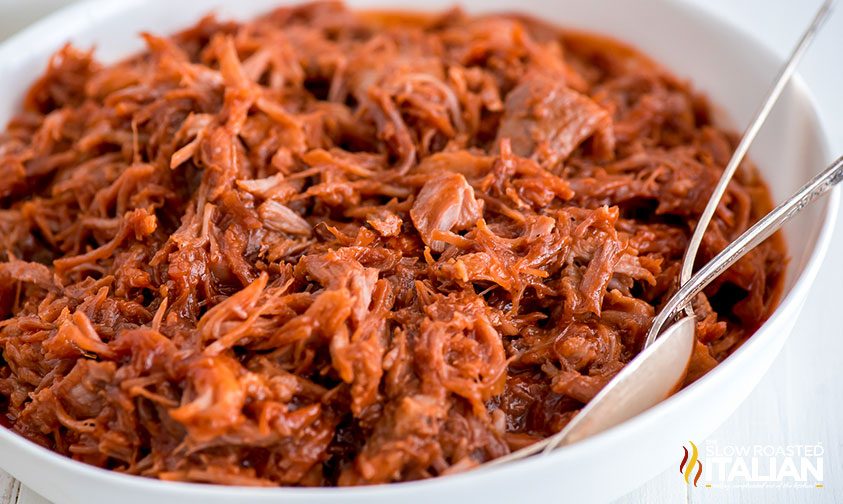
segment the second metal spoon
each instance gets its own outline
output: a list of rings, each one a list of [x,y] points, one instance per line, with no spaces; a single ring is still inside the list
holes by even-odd
[[[676,354],[691,353],[688,345],[693,343],[694,318],[685,316],[655,339],[663,327],[676,316],[711,282],[756,246],[768,238],[809,204],[843,180],[843,155],[784,202],[758,221],[704,266],[685,284],[677,291],[654,320],[648,335],[656,343],[646,348],[631,361],[557,434],[508,455],[489,462],[483,466],[501,464],[543,451],[547,453],[558,446],[571,443],[606,430],[638,414],[666,398],[681,384],[685,369],[676,366]]]

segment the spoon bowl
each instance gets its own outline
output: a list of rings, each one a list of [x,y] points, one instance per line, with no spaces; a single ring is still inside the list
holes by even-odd
[[[665,399],[681,386],[693,348],[695,329],[695,318],[684,317],[667,329],[654,344],[645,349],[625,367],[557,434],[543,441],[489,462],[485,466],[497,465],[543,451],[545,455],[560,445],[573,443],[604,431],[633,417]],[[676,362],[685,362],[685,366],[678,366]]]

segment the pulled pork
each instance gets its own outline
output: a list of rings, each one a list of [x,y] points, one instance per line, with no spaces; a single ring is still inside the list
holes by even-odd
[[[653,315],[674,289],[687,238],[733,148],[734,136],[712,125],[707,103],[686,84],[627,47],[597,37],[565,33],[527,18],[500,15],[470,17],[456,10],[425,17],[351,12],[338,3],[319,3],[280,9],[244,24],[207,19],[169,39],[145,33],[147,51],[108,67],[70,45],[57,52],[0,139],[0,311],[0,416],[13,431],[73,459],[122,472],[164,479],[242,485],[360,485],[426,478],[471,468],[557,431],[639,351]],[[784,262],[782,243],[774,240],[752,251],[696,300],[698,340],[689,381],[711,369],[765,320],[774,304]],[[768,192],[748,164],[728,189],[702,247],[706,261],[769,208]]]

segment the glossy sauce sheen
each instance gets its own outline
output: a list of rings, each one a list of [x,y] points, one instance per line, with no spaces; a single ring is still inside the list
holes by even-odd
[[[283,8],[242,25],[208,18],[170,39],[146,34],[147,52],[105,68],[90,53],[68,46],[57,53],[0,139],[0,241],[0,310],[0,414],[11,429],[37,443],[89,464],[147,477],[237,485],[358,485],[422,479],[469,469],[560,430],[639,350],[654,313],[675,289],[681,258],[692,228],[733,149],[736,137],[712,124],[708,103],[689,86],[625,45],[595,35],[566,32],[519,15],[468,16],[456,10],[435,14],[351,12],[340,4],[325,3]],[[714,367],[762,323],[776,303],[786,259],[778,237],[755,249],[696,300],[698,339],[688,378],[692,381]],[[768,190],[747,162],[731,185],[701,248],[706,261],[770,207]]]

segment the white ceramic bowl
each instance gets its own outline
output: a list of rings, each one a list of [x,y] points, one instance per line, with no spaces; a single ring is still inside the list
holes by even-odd
[[[785,229],[790,254],[785,295],[779,308],[753,337],[714,371],[660,405],[610,431],[552,454],[504,466],[419,482],[354,488],[290,488],[252,489],[163,482],[104,471],[61,457],[0,428],[0,466],[37,492],[56,502],[183,503],[281,502],[290,503],[342,502],[379,503],[468,502],[573,501],[600,502],[622,495],[679,461],[685,440],[702,440],[727,418],[755,386],[775,358],[792,329],[828,245],[839,197],[837,192],[806,210]],[[561,25],[605,33],[633,44],[709,95],[727,125],[746,125],[781,62],[773,53],[736,27],[680,2],[665,0],[641,0],[621,2],[614,0],[460,0],[469,11],[518,10]],[[246,18],[286,2],[282,0],[256,0],[226,3],[222,0],[95,0],[67,8],[0,45],[0,123],[4,124],[14,113],[26,88],[42,71],[50,54],[69,40],[85,48],[96,44],[98,56],[109,62],[141,48],[138,31],[169,33],[189,25],[212,8],[224,16]],[[828,146],[809,93],[798,79],[787,90],[751,152],[778,200],[788,195],[831,160]],[[455,0],[404,1],[388,0],[350,1],[353,7],[439,9],[450,6]]]

